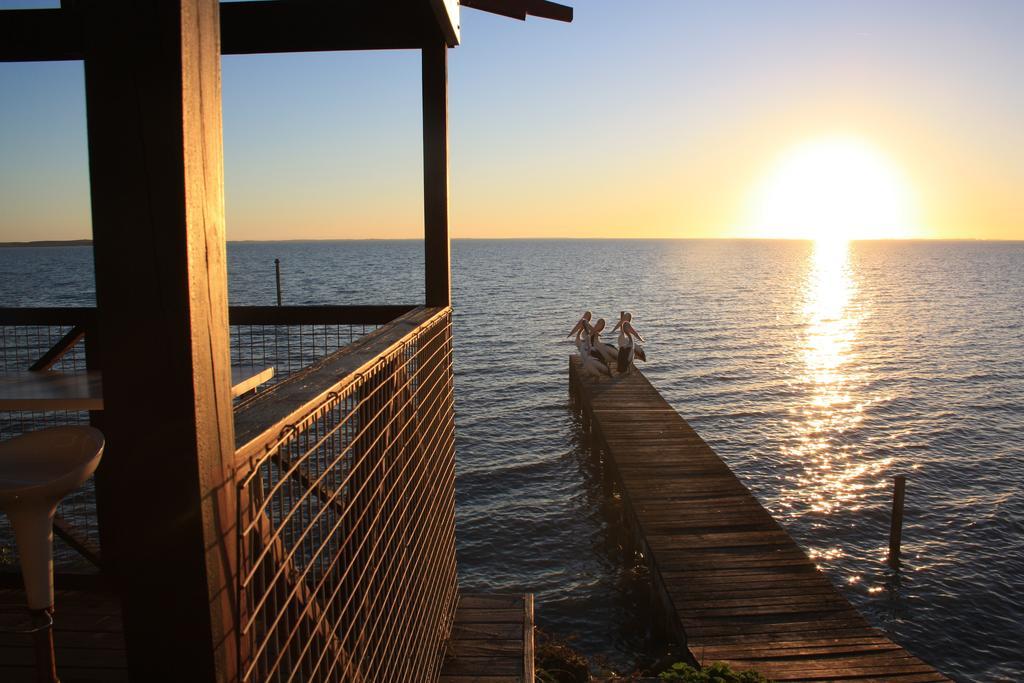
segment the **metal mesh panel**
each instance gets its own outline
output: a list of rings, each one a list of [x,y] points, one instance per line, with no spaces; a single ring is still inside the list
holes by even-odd
[[[347,323],[327,324],[275,324],[274,313],[288,309],[277,309],[266,314],[267,324],[231,324],[231,357],[233,365],[274,366],[275,376],[259,390],[263,390],[378,328],[378,324]],[[0,374],[24,372],[58,344],[74,327],[70,321],[92,314],[93,309],[20,309],[18,314],[48,322],[60,322],[66,315],[68,324],[27,324],[15,314],[0,321]],[[74,536],[99,552],[100,546],[94,479],[90,478],[84,485],[64,499],[58,507],[57,514]],[[69,424],[89,424],[89,413],[85,411],[0,411],[0,440],[12,438],[28,431]],[[95,570],[94,566],[58,535],[54,542],[54,563],[57,572],[82,572]],[[17,571],[18,557],[13,535],[6,515],[0,514],[0,571]],[[50,369],[55,371],[77,373],[87,371],[85,341],[77,341]]]
[[[230,326],[231,342],[231,365],[274,366],[276,375],[265,386],[271,386],[320,359],[346,346],[355,340],[377,329],[379,325],[367,324],[308,324],[296,325],[248,324],[242,325],[234,324]]]
[[[283,432],[239,484],[239,650],[243,681],[429,681],[437,678],[456,598],[454,531],[454,423],[450,309],[406,335],[400,347],[379,357],[368,372],[342,381],[325,402]]]
[[[0,324],[0,373],[7,374],[27,371],[39,359],[62,340],[72,329],[74,325],[16,325]],[[0,411],[0,441],[12,438],[26,432],[55,426],[89,424],[88,411],[59,411]],[[90,478],[83,486],[68,496],[58,505],[57,514],[77,531],[76,535],[95,547],[99,548],[99,536],[96,516],[94,480]],[[0,515],[0,571],[17,571],[18,557],[12,530],[6,515]],[[54,563],[58,570],[88,571],[94,568],[58,536],[54,543]],[[86,372],[85,344],[80,341],[67,351],[51,369],[64,372]]]
[[[28,371],[31,366],[59,342],[71,331],[73,325],[0,325],[0,375]],[[0,416],[0,440],[10,438],[25,432],[44,427],[72,424],[88,424],[88,412],[64,411],[31,412],[25,411],[1,411]],[[50,369],[65,372],[86,372],[85,345],[79,341]]]

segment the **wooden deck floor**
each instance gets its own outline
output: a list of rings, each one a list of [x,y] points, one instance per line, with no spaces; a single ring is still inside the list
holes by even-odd
[[[456,612],[453,633],[440,679],[441,683],[532,683],[534,679],[533,595],[463,594]],[[115,683],[129,680],[119,603],[113,595],[93,590],[56,590],[55,601],[57,608],[55,638],[58,673],[62,683]],[[34,656],[30,635],[0,632],[0,682],[5,683],[31,683],[35,681]],[[0,631],[23,628],[27,622],[23,589],[0,588]]]
[[[648,561],[671,628],[684,639],[696,661],[705,664],[720,660],[744,669],[756,669],[774,681],[894,681],[910,683],[950,680],[887,638],[880,630],[871,627],[837,590],[724,463],[638,370],[617,378],[594,381],[579,373],[579,358],[570,360],[570,386],[585,423],[621,488],[630,520]]]
[[[457,607],[452,637],[440,679],[440,683],[534,683],[533,595],[462,594]]]
[[[103,592],[72,590],[57,590],[55,594],[55,642],[58,675],[63,683],[91,683],[127,681],[128,677],[119,600]],[[23,634],[0,632],[0,681],[7,683],[29,683],[35,680],[34,657],[31,637]],[[0,589],[0,631],[25,626],[25,595],[22,589]]]

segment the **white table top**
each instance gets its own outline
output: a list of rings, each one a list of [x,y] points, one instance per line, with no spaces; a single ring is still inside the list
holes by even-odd
[[[102,375],[98,370],[84,373],[65,373],[53,371],[27,372],[0,375],[0,410],[29,411],[64,410],[103,410]],[[274,367],[249,366],[232,366],[232,396],[236,397],[253,389],[274,377]]]
[[[95,371],[84,373],[64,373],[52,371],[26,372],[0,375],[0,410],[99,410],[103,409],[101,373]]]

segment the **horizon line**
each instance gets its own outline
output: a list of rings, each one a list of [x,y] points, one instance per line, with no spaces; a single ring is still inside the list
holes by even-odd
[[[708,237],[584,237],[554,236],[552,237],[451,237],[449,241],[711,241],[817,242],[814,238],[734,236]],[[227,239],[226,243],[243,244],[331,242],[422,242],[422,237],[398,237],[394,238],[352,237],[261,239]],[[944,237],[903,237],[891,238],[851,239],[846,242],[1024,242],[1024,238]],[[90,238],[70,239],[9,241],[0,242],[0,248],[78,246],[91,246],[94,241]]]

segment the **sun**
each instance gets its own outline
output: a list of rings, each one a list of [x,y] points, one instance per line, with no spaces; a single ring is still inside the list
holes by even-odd
[[[753,192],[749,207],[748,232],[749,236],[839,241],[912,237],[919,232],[915,194],[899,167],[879,149],[868,141],[855,136],[835,135],[809,140],[797,145],[782,154]]]

